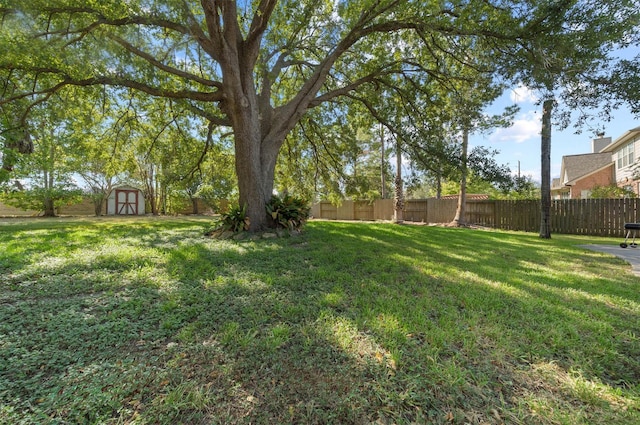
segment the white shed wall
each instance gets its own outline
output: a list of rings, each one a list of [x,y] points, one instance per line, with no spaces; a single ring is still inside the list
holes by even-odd
[[[107,215],[117,215],[116,195],[117,191],[122,190],[132,191],[133,190],[137,191],[137,211],[138,215],[145,215],[145,202],[144,197],[142,191],[136,188],[127,186],[121,186],[123,187],[114,188],[109,196],[107,200]]]

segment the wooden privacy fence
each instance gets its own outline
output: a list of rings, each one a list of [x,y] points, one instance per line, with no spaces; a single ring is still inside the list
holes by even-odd
[[[82,201],[76,204],[63,206],[56,209],[56,215],[73,216],[91,216],[95,215],[95,208],[92,200],[87,197],[83,197]],[[41,215],[42,211],[36,210],[24,210],[10,206],[0,202],[0,217],[36,217]],[[185,199],[184,204],[178,208],[174,208],[173,214],[183,214],[185,215],[193,213],[193,206],[191,202]],[[214,211],[206,204],[202,200],[198,199],[198,214],[210,214]],[[223,200],[221,203],[221,208],[224,212],[228,205],[228,201]],[[105,209],[103,204],[102,212],[104,215]]]
[[[597,199],[577,200],[552,200],[551,209],[551,217],[552,233],[624,237],[624,224],[630,222],[640,222],[640,199]],[[466,206],[466,221],[471,224],[507,230],[538,232],[540,227],[540,200],[511,201],[501,200],[468,200]],[[344,201],[339,207],[327,202],[320,202],[312,206],[312,215],[317,218],[336,220],[393,220],[393,200],[386,199],[373,201]],[[432,223],[450,223],[454,217],[457,205],[457,199],[432,199],[406,200],[402,218],[406,221]]]

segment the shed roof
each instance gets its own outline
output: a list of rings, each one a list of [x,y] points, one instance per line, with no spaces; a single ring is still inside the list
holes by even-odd
[[[114,190],[118,189],[121,190],[138,190],[140,191],[143,190],[138,187],[128,184],[121,184],[113,187]]]

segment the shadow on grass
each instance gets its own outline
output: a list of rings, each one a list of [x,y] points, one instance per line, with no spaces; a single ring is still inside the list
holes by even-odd
[[[29,239],[28,250],[14,250],[5,266],[11,274],[1,299],[0,390],[5,418],[38,422],[38,418],[95,423],[135,419],[142,423],[338,423],[479,422],[550,423],[573,417],[575,423],[627,423],[638,416],[640,365],[638,279],[620,272],[620,261],[558,242],[543,241],[532,235],[407,226],[312,223],[302,237],[239,243],[202,239],[202,226],[177,223],[173,226],[153,225],[64,226],[51,230],[37,264],[24,253],[35,255],[39,237],[30,226],[14,233]],[[56,252],[51,242],[65,245]]]

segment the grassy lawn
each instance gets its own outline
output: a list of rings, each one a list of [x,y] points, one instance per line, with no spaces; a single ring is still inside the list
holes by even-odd
[[[84,423],[91,424],[257,424],[300,423],[407,424],[640,424],[640,280],[621,259],[575,247],[585,243],[617,243],[621,240],[554,235],[548,242],[532,234],[384,224],[310,222],[303,235],[289,238],[237,242],[213,240],[202,236],[211,223],[205,219],[147,219],[0,220],[0,424]]]

